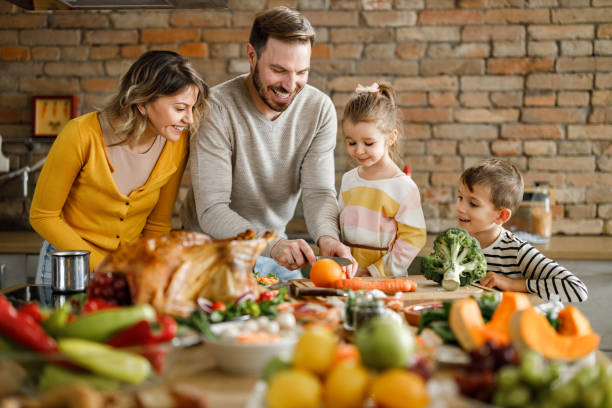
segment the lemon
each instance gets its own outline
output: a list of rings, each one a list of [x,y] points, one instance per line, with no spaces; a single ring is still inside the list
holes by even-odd
[[[331,370],[326,379],[324,386],[324,399],[326,408],[353,408],[362,407],[368,395],[369,375],[367,370],[361,365],[355,362],[348,362],[344,363],[340,363]]]
[[[267,394],[267,400],[268,408],[316,408],[320,405],[322,390],[321,384],[316,376],[303,370],[295,369],[290,369],[280,372],[274,376],[270,382]]]
[[[332,363],[335,355],[337,342],[334,334],[329,328],[317,325],[311,326],[302,334],[295,347],[293,367],[309,371],[319,375],[323,375],[328,370]]]
[[[391,369],[384,372],[373,380],[371,388],[374,401],[378,405],[390,408],[401,408],[406,407],[417,408],[426,407],[429,401],[424,380],[418,375],[406,370],[400,369]]]

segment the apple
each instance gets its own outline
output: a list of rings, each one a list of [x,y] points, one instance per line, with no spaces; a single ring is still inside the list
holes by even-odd
[[[360,353],[363,362],[366,366],[376,369],[403,368],[408,366],[412,360],[414,352],[415,344],[414,336],[408,326],[403,323],[384,316],[378,316],[369,320],[357,330],[355,337],[355,343]]]

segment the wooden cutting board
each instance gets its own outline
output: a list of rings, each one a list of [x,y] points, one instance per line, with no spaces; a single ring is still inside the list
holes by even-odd
[[[483,288],[478,287],[471,285],[460,287],[454,291],[447,291],[441,287],[441,285],[433,281],[427,279],[422,275],[410,275],[406,277],[398,277],[399,279],[406,278],[413,280],[417,283],[417,291],[413,292],[403,293],[402,297],[406,305],[435,301],[440,301],[456,299],[468,297],[474,295],[480,296],[483,292]],[[291,282],[298,286],[307,287],[315,287],[310,279],[291,280]],[[365,280],[383,280],[378,278],[362,278]],[[385,278],[389,280],[394,278]]]

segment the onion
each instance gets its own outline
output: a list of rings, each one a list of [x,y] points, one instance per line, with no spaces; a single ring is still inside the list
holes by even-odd
[[[211,314],[213,312],[212,308],[213,302],[203,297],[199,297],[197,300],[197,303],[201,310],[207,314]]]
[[[236,299],[234,303],[237,304],[241,303],[248,300],[255,301],[256,301],[256,298],[252,291],[247,291]]]

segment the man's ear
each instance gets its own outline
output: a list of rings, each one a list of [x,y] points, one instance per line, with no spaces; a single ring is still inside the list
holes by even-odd
[[[502,208],[499,212],[497,217],[495,221],[498,225],[502,225],[510,219],[512,214],[512,210],[508,208]]]
[[[252,44],[248,43],[247,42],[246,49],[247,57],[251,68],[251,72],[253,72],[255,66],[257,61],[257,54],[255,49]]]

